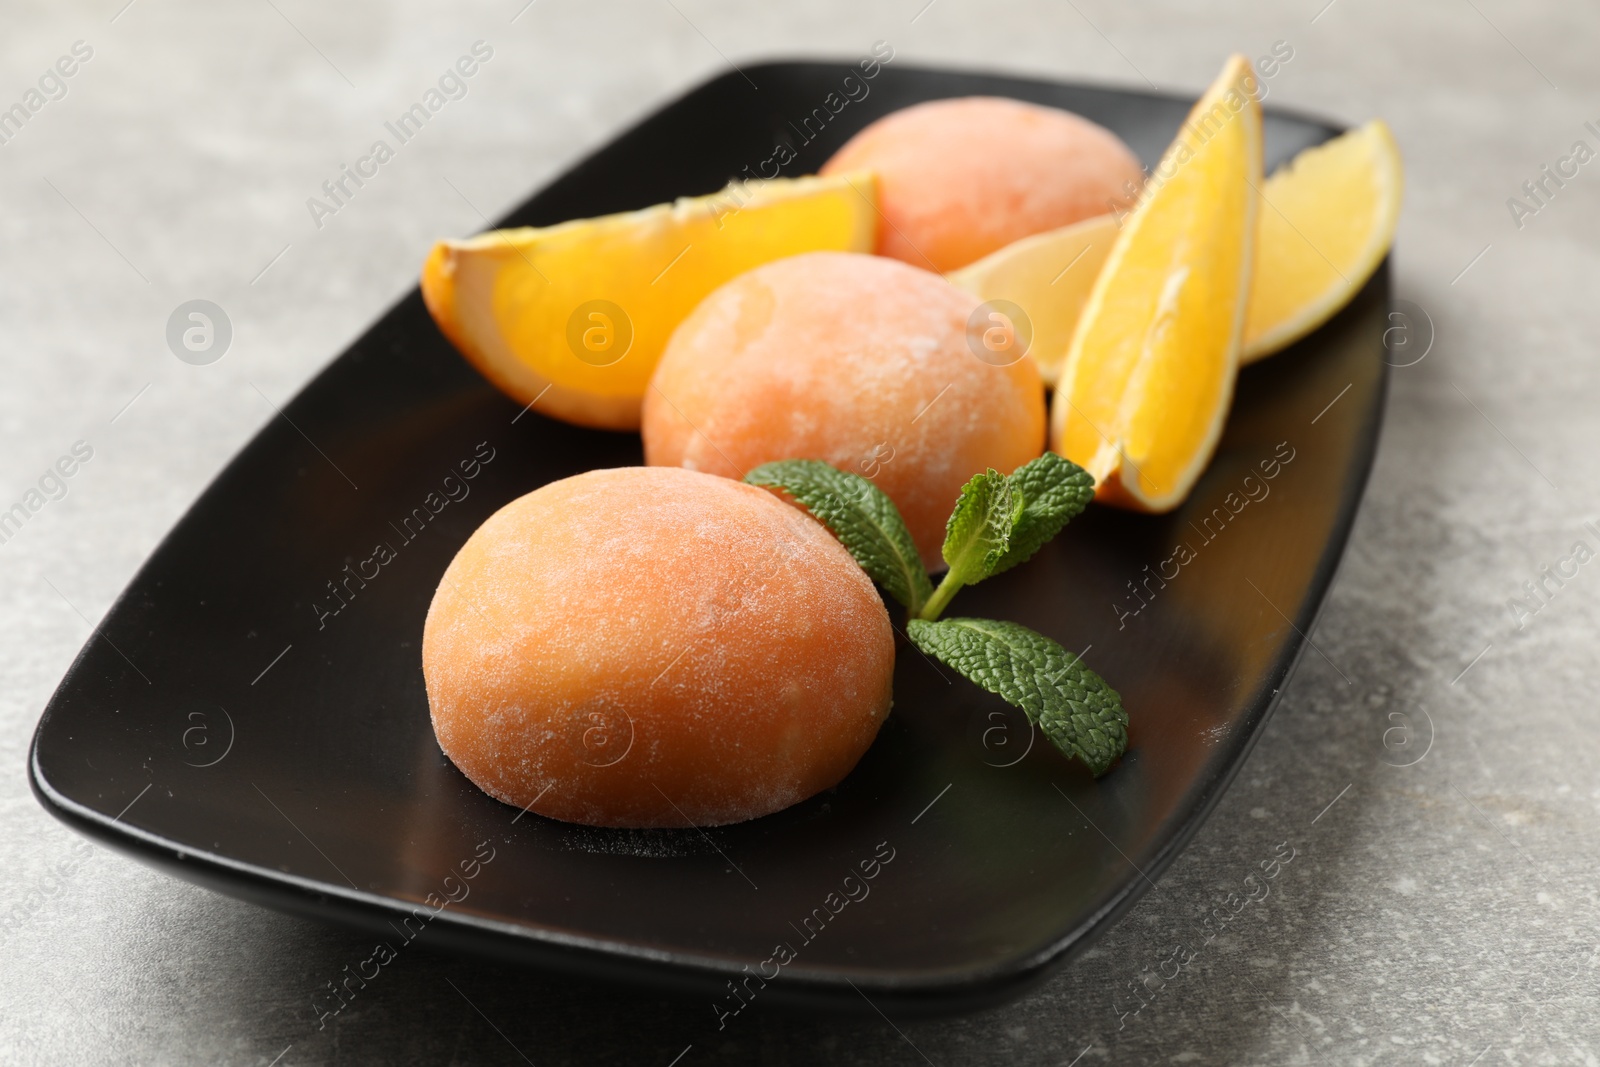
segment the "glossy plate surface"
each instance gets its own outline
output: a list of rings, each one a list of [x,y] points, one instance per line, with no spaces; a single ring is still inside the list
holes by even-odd
[[[496,508],[544,483],[592,468],[641,462],[637,436],[583,430],[524,412],[481,380],[438,333],[414,290],[318,377],[219,476],[141,570],[83,650],[43,713],[32,752],[31,777],[42,803],[74,827],[180,877],[274,907],[368,927],[390,942],[421,928],[428,944],[716,995],[730,976],[792,951],[764,998],[864,1010],[856,989],[899,1011],[973,1006],[1018,994],[1114,922],[1177,855],[1243,762],[1293,667],[1337,566],[1374,455],[1385,390],[1386,270],[1346,310],[1300,345],[1244,372],[1220,451],[1184,509],[1160,518],[1093,508],[1032,562],[962,594],[960,613],[1018,620],[1078,651],[1123,694],[1132,719],[1130,753],[1100,782],[1061,758],[1005,706],[902,646],[893,713],[869,754],[837,790],[760,821],[704,832],[606,832],[524,816],[479,792],[443,758],[431,733],[419,661],[421,627],[436,581],[461,543]],[[800,151],[785,173],[809,173],[868,120],[920,100],[970,94],[1006,95],[1068,108],[1112,128],[1153,165],[1189,106],[1166,97],[890,64],[804,145],[796,127],[842,85],[847,65],[775,63],[714,79],[628,131],[521,206],[504,224],[541,225],[710,192],[790,140]],[[1269,111],[1265,133],[1268,168],[1338,131],[1318,123]],[[865,860],[875,878],[845,883]]]

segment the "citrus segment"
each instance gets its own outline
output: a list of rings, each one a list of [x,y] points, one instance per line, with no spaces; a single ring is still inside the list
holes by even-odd
[[[1263,184],[1256,248],[1255,280],[1248,306],[1241,360],[1247,364],[1278,351],[1316,329],[1352,298],[1378,267],[1392,242],[1398,219],[1403,187],[1403,166],[1390,129],[1382,120],[1376,120],[1302,152]]]
[[[1094,475],[1099,500],[1151,512],[1171,509],[1183,499],[1213,452],[1232,397],[1251,263],[1261,166],[1261,124],[1256,81],[1246,58],[1234,56],[1192,111],[1145,186],[1140,203],[1126,219],[1078,321],[1060,377],[1052,412],[1052,447]]]
[[[1047,384],[1055,384],[1078,318],[1119,231],[1114,215],[1107,214],[1021,239],[968,266],[948,274],[947,280],[984,301],[1006,300],[1019,306],[1031,321],[1031,341],[1027,349]]]
[[[422,296],[442,331],[486,377],[517,401],[573,423],[609,429],[635,429],[652,372],[674,328],[711,290],[757,265],[812,250],[871,251],[876,236],[875,183],[871,174],[734,183],[719,193],[630,212],[545,227],[495,231],[467,239],[438,242],[422,271]]]

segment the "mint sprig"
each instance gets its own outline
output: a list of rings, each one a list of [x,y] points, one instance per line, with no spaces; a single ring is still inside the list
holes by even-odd
[[[1057,454],[1048,452],[1005,477],[992,469],[974,477],[965,485],[950,518],[943,553],[949,569],[919,616],[927,620],[936,620],[959,589],[1002,572],[1029,559],[1093,498],[1094,481],[1085,470]]]
[[[907,635],[918,648],[1024,711],[1061,753],[1081,759],[1098,777],[1126,750],[1128,718],[1119,695],[1081,661],[1051,639],[1017,623],[968,618],[938,619],[958,589],[1009,569],[1029,559],[1093,499],[1094,481],[1083,469],[1054,453],[1047,453],[1007,476],[990,468],[965,484],[947,525],[942,554],[949,569],[935,590],[900,514],[890,498],[868,480],[815,460],[789,460],[762,465],[746,475],[746,482],[783,491],[831,530],[867,574],[908,611]]]
[[[948,665],[973,682],[1022,710],[1060,751],[1083,761],[1097,777],[1104,773],[1126,749],[1128,717],[1118,694],[1075,656],[1052,639],[1013,622],[954,617],[943,621],[909,620],[906,634],[918,648]]]
[[[744,480],[753,485],[781,489],[827,527],[875,582],[913,615],[921,613],[933,588],[907,527],[892,500],[867,479],[816,460],[789,460],[764,464],[747,473]]]
[[[1024,508],[1023,494],[1015,491],[1011,479],[991,468],[973,477],[963,487],[948,522],[942,554],[949,570],[919,615],[926,619],[936,619],[962,585],[972,584],[992,575],[1009,548],[1012,531]]]

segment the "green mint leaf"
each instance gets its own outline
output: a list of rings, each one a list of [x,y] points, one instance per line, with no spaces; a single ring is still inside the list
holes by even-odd
[[[932,587],[913,540],[893,501],[869,480],[817,460],[788,460],[764,464],[750,471],[743,480],[753,485],[781,489],[825,525],[851,554],[868,575],[915,616],[932,594]]]
[[[923,608],[921,617],[928,620],[936,619],[959,589],[989,577],[1007,552],[1011,531],[1021,512],[1024,500],[1013,488],[1008,478],[992,468],[975,476],[965,484],[949,519],[942,554],[949,569]]]
[[[973,477],[963,488],[947,524],[947,531],[942,553],[952,575],[960,578],[963,584],[971,584],[990,576],[1008,549],[1011,531],[1018,518],[1023,502],[1006,477],[992,468]]]
[[[1028,560],[1045,544],[1057,535],[1067,523],[1084,509],[1094,496],[1094,479],[1087,471],[1056,453],[1047,453],[1017,469],[1010,477],[1013,491],[1021,496],[1024,507],[1010,533],[1009,546],[991,573],[1000,573]]]
[[[1080,758],[1097,777],[1105,772],[1126,749],[1128,717],[1117,693],[1075,656],[1052,639],[1012,622],[967,618],[954,618],[935,622],[915,618],[907,623],[907,636],[921,650],[958,671],[969,680],[1022,709],[1056,747],[1067,756]]]

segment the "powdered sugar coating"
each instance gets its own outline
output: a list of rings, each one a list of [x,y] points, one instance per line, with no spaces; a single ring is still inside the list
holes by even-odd
[[[895,111],[862,129],[822,166],[823,176],[869,170],[876,175],[880,218],[877,252],[922,268],[944,272],[960,268],[1016,240],[1102,214],[1131,203],[1143,180],[1142,168],[1131,150],[1112,132],[1071,112],[1006,98],[968,97],[926,102]]]
[[[647,463],[709,471],[737,478],[764,462],[795,458],[818,459],[870,478],[896,502],[928,566],[939,567],[945,522],[965,480],[989,466],[1007,472],[1040,455],[1046,439],[1043,384],[1031,359],[998,367],[977,357],[968,345],[968,321],[979,301],[934,275],[882,257],[822,252],[791,257],[752,270],[716,290],[674,331],[644,402],[643,431]]]
[[[545,486],[499,510],[466,542],[441,579],[424,627],[423,664],[435,732],[443,750],[479,787],[507,803],[559,819],[600,826],[650,827],[725,824],[769,814],[837,783],[868,748],[889,708],[894,642],[886,610],[868,578],[821,525],[762,489],[679,469],[623,468],[589,472]]]

